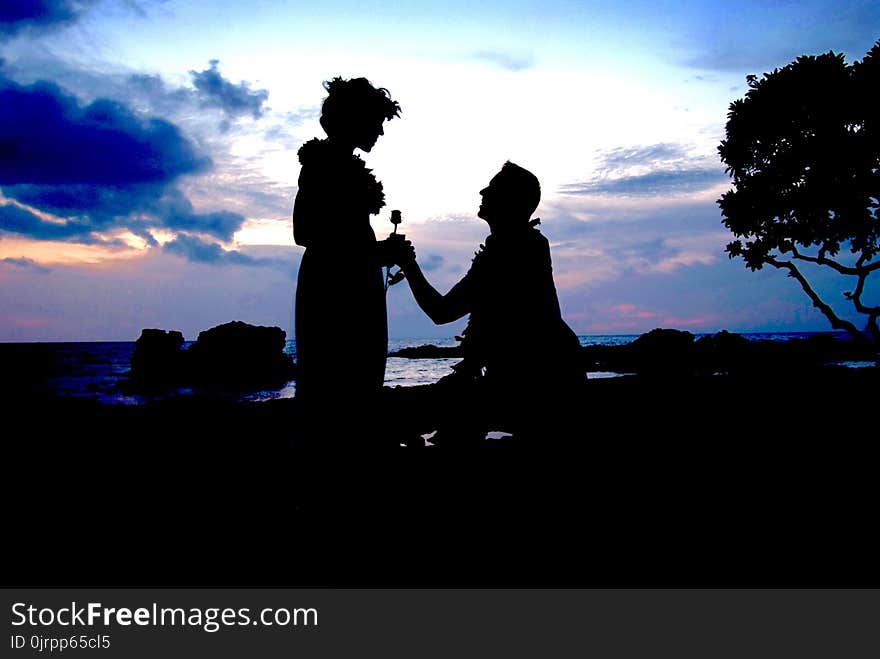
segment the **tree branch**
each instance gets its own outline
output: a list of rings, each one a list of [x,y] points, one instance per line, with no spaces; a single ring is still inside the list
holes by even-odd
[[[880,269],[880,261],[869,264],[866,267],[865,262],[874,257],[872,256],[869,257],[864,250],[860,255],[860,256],[856,263],[856,268],[857,270],[869,273],[874,271]]]
[[[813,290],[808,281],[798,269],[795,264],[789,261],[779,261],[769,256],[765,262],[778,269],[787,269],[790,275],[798,281],[807,295],[811,299],[813,306],[820,310],[828,319],[834,329],[844,330],[848,332],[855,338],[860,341],[864,341],[864,336],[853,323],[844,320],[838,317],[832,308],[821,300],[817,293]]]
[[[868,273],[863,272],[858,278],[856,287],[852,295],[852,299],[858,312],[869,314],[867,313],[880,313],[880,307],[868,307],[862,304],[861,299],[860,300],[867,279]]]
[[[851,297],[857,311],[868,315],[868,320],[866,326],[866,330],[876,343],[880,343],[880,327],[878,327],[877,319],[880,314],[880,306],[874,307],[868,307],[862,304],[861,299],[868,273],[864,271],[860,275],[855,289]]]
[[[820,250],[819,257],[814,257],[800,254],[796,247],[792,246],[792,250],[794,258],[805,261],[821,265],[826,265],[832,268],[842,274],[851,275],[855,276],[860,274],[860,268],[846,266],[824,256],[824,249]]]
[[[880,306],[870,307],[863,304],[860,299],[863,292],[867,277],[869,273],[864,271],[859,275],[856,287],[851,297],[857,311],[864,314],[875,315],[880,314]]]

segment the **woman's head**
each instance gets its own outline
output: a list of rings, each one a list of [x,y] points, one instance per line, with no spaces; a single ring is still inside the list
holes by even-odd
[[[400,107],[396,101],[392,100],[388,91],[383,88],[376,88],[365,78],[344,79],[336,77],[323,85],[329,94],[323,104],[320,122],[328,137],[341,140],[365,151],[370,151],[379,136],[383,134],[382,123],[399,115]]]

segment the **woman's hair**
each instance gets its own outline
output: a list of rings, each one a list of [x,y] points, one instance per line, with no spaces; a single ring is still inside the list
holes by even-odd
[[[366,78],[355,78],[347,80],[340,77],[335,77],[329,81],[324,82],[324,88],[329,93],[323,103],[320,123],[329,136],[337,132],[346,126],[352,126],[365,119],[391,119],[400,115],[400,105],[391,98],[387,89],[374,87]]]

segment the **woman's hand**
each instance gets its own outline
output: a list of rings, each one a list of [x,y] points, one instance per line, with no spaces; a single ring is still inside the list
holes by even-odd
[[[407,266],[415,262],[416,254],[411,241],[407,240],[403,234],[392,234],[385,240],[378,242],[381,265],[387,266],[396,265],[405,270]]]

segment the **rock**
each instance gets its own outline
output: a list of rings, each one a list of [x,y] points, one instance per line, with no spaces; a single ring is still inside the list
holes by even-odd
[[[722,330],[716,334],[704,336],[695,342],[694,351],[698,371],[704,374],[712,374],[717,373],[728,374],[745,371],[752,369],[757,355],[755,348],[755,343],[738,334]]]
[[[284,352],[286,333],[278,327],[253,326],[238,320],[201,332],[197,340],[187,351],[187,362],[190,380],[196,385],[214,388],[241,389],[282,386],[293,378],[295,368],[292,358]]]
[[[175,382],[183,376],[183,355],[182,346],[185,339],[180,331],[167,331],[159,329],[143,329],[140,336],[136,342],[131,364],[131,378],[138,383],[158,384]]]
[[[656,328],[636,339],[629,347],[629,351],[635,361],[638,372],[647,375],[679,375],[692,374],[694,369],[694,335],[689,332],[672,329],[666,329]]]

